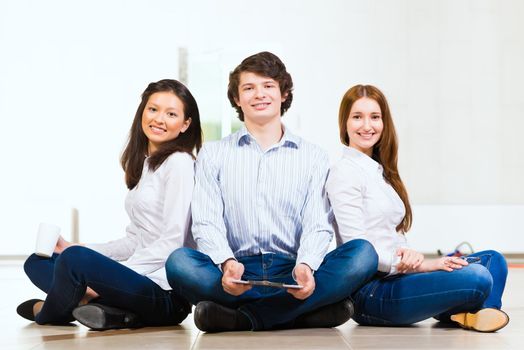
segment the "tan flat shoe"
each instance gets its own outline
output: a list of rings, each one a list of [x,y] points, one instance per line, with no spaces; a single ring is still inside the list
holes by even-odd
[[[466,329],[470,329],[481,332],[494,332],[506,326],[509,321],[509,316],[504,312],[498,309],[492,308],[484,308],[475,313],[459,313],[451,316],[451,320],[457,322],[462,327]]]

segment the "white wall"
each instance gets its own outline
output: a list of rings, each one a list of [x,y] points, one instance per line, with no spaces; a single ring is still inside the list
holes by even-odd
[[[0,221],[4,230],[0,236],[0,254],[24,254],[30,252],[37,222],[49,220],[49,208],[53,208],[57,217],[68,217],[70,207],[79,208],[81,240],[98,241],[120,237],[126,224],[123,202],[126,191],[118,161],[140,94],[149,82],[168,77],[176,78],[178,47],[188,47],[190,64],[209,54],[216,58],[215,72],[223,81],[207,89],[206,75],[190,75],[190,86],[207,118],[234,114],[225,97],[227,73],[246,56],[261,50],[273,51],[284,60],[295,81],[295,100],[284,120],[298,134],[327,148],[333,162],[340,156],[337,126],[338,103],[345,90],[356,83],[375,83],[389,98],[400,139],[400,169],[414,205],[452,209],[461,206],[482,224],[486,213],[476,207],[521,208],[506,216],[504,230],[488,230],[481,224],[471,227],[476,233],[473,244],[486,247],[494,240],[511,242],[512,251],[524,252],[524,242],[519,217],[523,215],[524,187],[520,179],[524,168],[524,148],[518,140],[524,126],[524,102],[520,92],[524,74],[524,1],[467,0],[295,1],[268,0],[258,4],[242,1],[91,1],[83,3],[64,0],[45,1],[5,0],[0,1],[0,117],[3,132],[0,141],[4,161],[0,173]],[[417,230],[441,219],[441,210],[416,216],[412,237],[425,237],[424,243],[413,238],[413,244],[428,252],[464,238],[446,231],[436,235]],[[221,98],[208,98],[215,89]]]

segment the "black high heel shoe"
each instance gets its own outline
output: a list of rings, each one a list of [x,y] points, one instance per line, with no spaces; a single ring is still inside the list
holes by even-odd
[[[35,317],[33,309],[35,304],[39,302],[43,302],[43,300],[37,299],[31,299],[22,303],[17,307],[16,312],[22,317],[26,319],[31,321],[35,321]]]
[[[140,328],[144,326],[139,319],[137,315],[129,311],[96,303],[88,303],[88,304],[80,306],[74,309],[72,313],[74,318],[79,322],[90,329],[99,331],[111,329],[134,328]]]

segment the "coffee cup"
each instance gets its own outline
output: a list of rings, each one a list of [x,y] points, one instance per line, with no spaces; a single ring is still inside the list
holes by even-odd
[[[45,223],[40,223],[39,226],[37,236],[35,254],[42,257],[51,257],[54,251],[57,242],[60,236],[60,227],[53,224]]]

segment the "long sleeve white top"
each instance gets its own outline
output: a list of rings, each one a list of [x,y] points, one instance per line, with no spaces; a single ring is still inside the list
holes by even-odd
[[[188,153],[177,152],[169,156],[156,171],[152,172],[148,167],[148,160],[146,159],[140,180],[136,187],[128,192],[125,202],[125,207],[131,223],[126,227],[126,236],[120,239],[101,244],[90,244],[86,246],[120,262],[134,271],[151,279],[166,291],[171,289],[167,281],[164,265],[170,253],[174,250],[184,245],[194,247],[194,243],[189,232],[191,219],[190,206],[194,184],[194,160]]]
[[[398,248],[408,246],[404,235],[396,231],[396,227],[402,220],[405,214],[404,204],[392,186],[386,182],[383,176],[383,169],[380,164],[367,155],[351,147],[344,147],[342,159],[332,166],[326,184],[326,188],[335,218],[335,231],[338,246],[353,239],[366,239],[374,246],[379,258],[378,271],[395,274],[398,261],[397,252]]]

